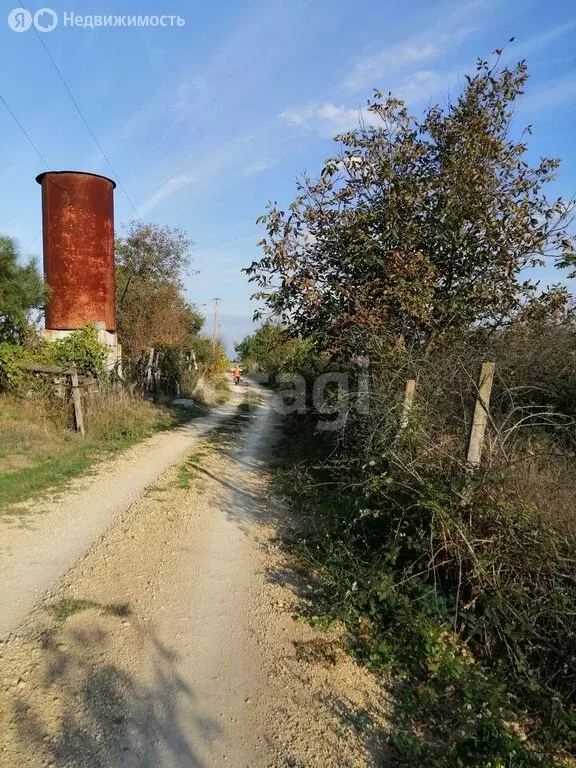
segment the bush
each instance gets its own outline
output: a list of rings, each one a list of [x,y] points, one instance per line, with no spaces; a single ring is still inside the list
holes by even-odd
[[[471,476],[464,461],[475,398],[475,383],[487,341],[474,335],[423,359],[376,342],[370,352],[371,388],[368,407],[356,411],[352,395],[345,430],[318,435],[307,418],[286,425],[287,439],[283,447],[293,459],[284,469],[282,488],[304,513],[307,526],[300,553],[323,580],[323,603],[320,609],[345,621],[356,641],[356,653],[371,666],[390,668],[412,681],[401,686],[397,715],[401,724],[396,740],[400,765],[463,766],[551,765],[559,746],[576,755],[576,623],[573,610],[576,600],[575,526],[559,526],[551,510],[561,497],[558,481],[568,480],[576,496],[575,475],[548,476],[548,507],[539,506],[526,466],[550,466],[554,457],[575,464],[566,447],[573,422],[552,409],[554,370],[567,371],[564,358],[569,337],[546,351],[547,361],[531,382],[529,366],[520,367],[517,345],[523,344],[526,356],[537,359],[537,337],[508,336],[510,353],[506,359],[506,335],[491,341],[498,371],[482,469]],[[404,381],[410,376],[417,377],[416,400],[407,428],[399,430]],[[545,376],[550,383],[546,393],[539,390]],[[559,376],[557,393],[566,391]]]
[[[66,368],[76,368],[80,375],[101,378],[106,374],[106,361],[107,355],[105,347],[98,340],[98,332],[94,326],[87,325],[52,343],[54,364]]]
[[[37,391],[46,387],[46,377],[36,377],[19,365],[24,362],[32,363],[53,364],[52,351],[47,343],[42,344],[35,348],[29,348],[9,343],[3,341],[0,345],[0,391],[10,392],[21,395],[25,394],[29,391]]]
[[[376,392],[372,413],[347,425],[352,438],[344,448],[347,453],[349,470],[365,491],[356,511],[369,540],[390,550],[389,566],[403,585],[418,580],[432,586],[436,601],[459,635],[473,645],[477,656],[492,660],[506,658],[522,679],[558,691],[568,701],[576,692],[576,656],[571,649],[576,639],[576,626],[570,606],[576,603],[576,570],[573,559],[576,538],[570,533],[558,530],[553,520],[535,506],[526,487],[522,498],[515,480],[518,467],[536,445],[553,455],[561,445],[565,431],[563,418],[547,409],[545,421],[532,410],[525,381],[519,403],[504,365],[497,388],[500,392],[491,419],[483,470],[471,477],[464,460],[474,398],[477,360],[473,349],[469,359],[433,358],[420,367],[418,402],[409,427],[400,435],[397,430],[397,409],[390,408],[390,391]],[[381,425],[369,444],[361,451],[360,439],[374,432],[374,422]],[[453,361],[453,373],[445,373]]]
[[[79,374],[96,378],[100,378],[106,374],[106,349],[98,340],[97,331],[94,326],[85,326],[84,328],[73,331],[68,335],[53,342],[38,339],[28,346],[5,343],[0,343],[0,390],[22,395],[31,392],[43,392],[48,396],[53,388],[52,382],[53,374],[44,375],[32,373],[23,369],[20,363],[33,363],[56,366],[62,368],[76,368]]]

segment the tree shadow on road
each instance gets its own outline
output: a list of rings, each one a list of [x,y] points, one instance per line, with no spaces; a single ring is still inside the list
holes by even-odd
[[[131,622],[128,631],[137,632],[137,643],[147,645],[150,667],[143,679],[135,679],[122,664],[109,661],[122,650],[117,638],[112,645],[108,629],[117,618],[95,616],[96,620],[70,620],[70,627],[64,631],[58,625],[45,631],[39,640],[43,650],[41,665],[25,689],[14,691],[11,703],[11,735],[8,753],[13,752],[13,762],[0,764],[13,765],[17,761],[27,765],[51,765],[55,767],[102,768],[121,766],[148,768],[167,766],[174,768],[200,768],[204,765],[197,753],[199,742],[211,743],[219,739],[222,730],[217,722],[198,714],[199,703],[194,692],[178,673],[178,657],[150,631]]]

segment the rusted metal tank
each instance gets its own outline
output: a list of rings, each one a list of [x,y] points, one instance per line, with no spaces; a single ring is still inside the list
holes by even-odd
[[[113,181],[105,177],[88,173],[62,171],[41,173],[36,179],[42,188],[44,271],[46,281],[50,287],[50,296],[46,310],[45,327],[52,330],[73,330],[89,323],[103,322],[108,331],[114,332],[116,328],[115,305],[114,232]]]

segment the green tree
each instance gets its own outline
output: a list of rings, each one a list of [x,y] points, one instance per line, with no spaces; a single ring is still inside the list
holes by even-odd
[[[512,69],[499,66],[499,50],[494,63],[479,61],[475,75],[468,76],[461,95],[445,107],[430,106],[418,122],[399,99],[376,92],[367,108],[372,120],[335,139],[342,145],[338,155],[326,161],[319,179],[305,178],[298,184],[298,195],[285,213],[273,204],[262,219],[268,232],[261,244],[264,256],[245,270],[260,289],[256,295],[271,312],[303,335],[313,337],[321,349],[352,352],[363,348],[369,334],[430,348],[439,338],[474,327],[496,328],[505,324],[538,296],[538,288],[523,272],[551,258],[559,267],[575,264],[574,242],[566,231],[575,202],[548,199],[543,190],[554,177],[560,161],[544,158],[533,168],[526,160],[528,127],[518,137],[513,120],[517,99],[523,92],[528,76],[524,61]],[[549,291],[563,302],[566,293],[556,286]]]
[[[131,357],[140,355],[144,351],[154,347],[190,347],[193,339],[202,327],[204,319],[193,306],[186,301],[177,285],[170,283],[150,281],[136,276],[118,311],[117,317],[119,338],[127,355]]]
[[[47,293],[45,285],[37,270],[35,261],[31,259],[24,265],[20,265],[21,257],[16,243],[12,238],[5,236],[0,236],[0,342],[20,343],[29,324],[31,310],[43,308]]]
[[[115,244],[116,265],[123,284],[120,288],[121,298],[128,287],[132,278],[142,278],[154,282],[182,285],[182,277],[191,270],[192,259],[190,253],[192,242],[183,230],[155,224],[147,224],[137,221],[130,221],[127,226],[126,236],[117,238]]]
[[[246,365],[251,367],[257,364],[260,370],[273,376],[281,372],[291,372],[299,370],[311,349],[311,345],[308,341],[296,338],[291,338],[287,329],[280,324],[266,323],[253,334],[246,337],[234,346],[240,360]]]
[[[185,298],[183,290],[183,278],[191,269],[190,240],[183,230],[131,221],[126,236],[117,238],[116,243],[117,320],[120,340],[128,356],[139,356],[143,351],[153,347],[190,347],[193,338],[202,328],[204,318]]]

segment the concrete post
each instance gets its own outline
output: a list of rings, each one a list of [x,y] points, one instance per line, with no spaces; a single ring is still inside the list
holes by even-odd
[[[495,363],[486,361],[482,365],[478,387],[478,392],[474,412],[469,441],[467,459],[467,465],[470,470],[476,470],[480,465],[486,427],[488,419],[490,398],[493,382]]]
[[[402,409],[402,413],[400,423],[400,430],[404,429],[408,426],[410,414],[412,409],[416,383],[416,379],[408,379],[406,383],[405,391]]]

